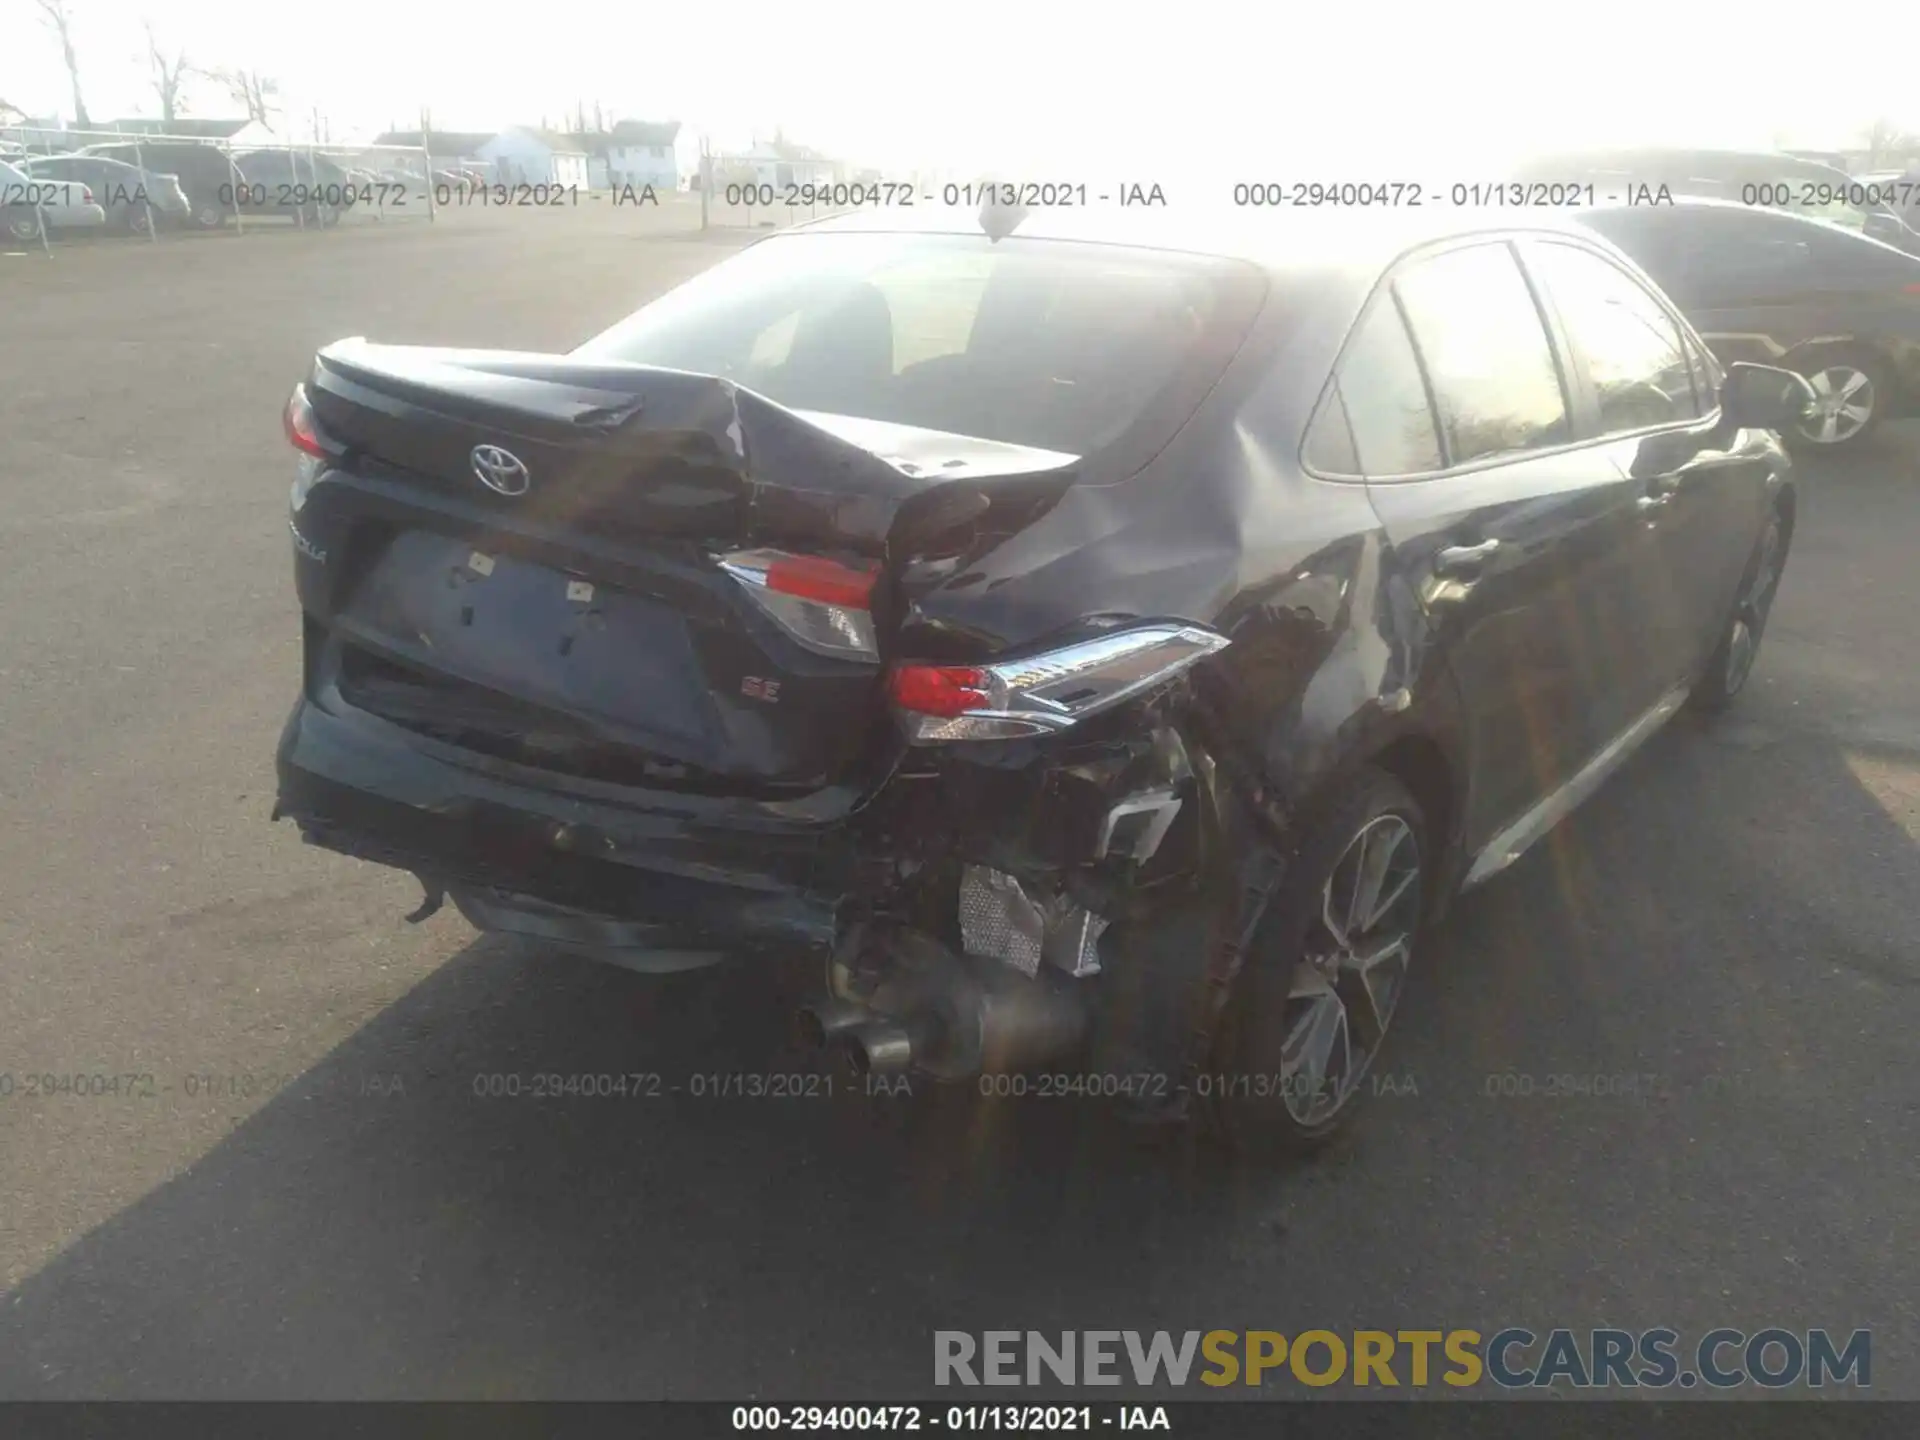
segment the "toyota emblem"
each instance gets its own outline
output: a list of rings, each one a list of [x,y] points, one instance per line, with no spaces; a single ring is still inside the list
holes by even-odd
[[[490,489],[505,496],[517,496],[526,493],[530,484],[530,474],[524,462],[507,450],[493,445],[478,445],[471,451],[471,464],[475,476]]]

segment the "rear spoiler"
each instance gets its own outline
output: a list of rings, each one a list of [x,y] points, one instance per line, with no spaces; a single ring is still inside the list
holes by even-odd
[[[722,377],[646,366],[519,352],[380,345],[353,337],[318,352],[306,386],[320,428],[346,448],[451,484],[467,485],[472,447],[497,444],[513,449],[536,479],[529,506],[543,504],[541,483],[569,516],[584,519],[600,512],[661,533],[754,543],[810,544],[894,559],[930,553],[958,533],[1020,526],[1057,501],[1076,478],[1079,456],[875,420],[792,410]]]

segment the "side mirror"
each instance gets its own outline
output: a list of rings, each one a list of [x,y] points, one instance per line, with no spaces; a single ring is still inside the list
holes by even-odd
[[[1781,430],[1794,426],[1816,402],[1816,395],[1808,381],[1797,373],[1782,368],[1737,361],[1728,367],[1719,397],[1724,420],[1733,427]]]

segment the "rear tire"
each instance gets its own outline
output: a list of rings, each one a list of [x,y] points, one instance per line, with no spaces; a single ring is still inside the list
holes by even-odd
[[[1395,776],[1369,766],[1342,784],[1312,811],[1306,830],[1255,933],[1222,1020],[1207,1073],[1199,1083],[1202,1104],[1232,1148],[1255,1157],[1274,1158],[1317,1151],[1343,1131],[1357,1110],[1404,991],[1437,875],[1426,818],[1416,799]]]
[[[37,215],[30,213],[17,213],[6,216],[5,228],[8,239],[20,243],[32,243],[40,238],[40,221]]]
[[[1884,362],[1870,352],[1849,347],[1814,351],[1795,359],[1792,366],[1813,385],[1817,401],[1808,418],[1782,434],[1786,443],[1800,455],[1833,454],[1851,450],[1877,431],[1892,404],[1891,376]]]
[[[1717,714],[1727,709],[1744,688],[1755,664],[1790,547],[1791,527],[1777,504],[1771,511],[1742,576],[1740,586],[1719,639],[1690,694],[1688,704],[1703,714]]]

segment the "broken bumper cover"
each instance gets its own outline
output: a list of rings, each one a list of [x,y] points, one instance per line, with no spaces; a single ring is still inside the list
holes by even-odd
[[[653,809],[536,785],[460,763],[373,717],[332,714],[303,697],[288,719],[277,753],[278,817],[295,819],[308,843],[415,874],[451,892],[465,914],[482,928],[512,930],[580,949],[711,957],[743,950],[831,946],[839,902],[853,886],[857,865],[844,817],[830,802],[799,818],[771,805],[668,795]]]

